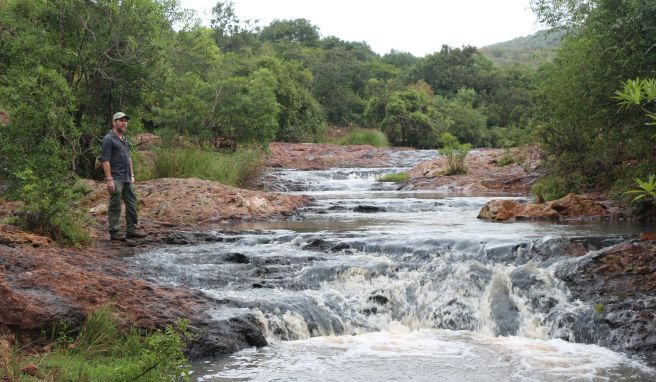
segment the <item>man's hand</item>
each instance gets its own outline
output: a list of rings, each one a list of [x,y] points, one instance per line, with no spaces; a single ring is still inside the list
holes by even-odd
[[[107,180],[107,188],[110,193],[113,193],[115,191],[116,187],[114,181],[110,179],[111,180]]]
[[[135,178],[133,174],[131,177],[131,183],[135,184],[133,183],[135,183]]]

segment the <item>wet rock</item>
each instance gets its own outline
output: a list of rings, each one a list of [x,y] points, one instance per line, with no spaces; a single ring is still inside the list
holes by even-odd
[[[374,206],[368,205],[359,205],[354,208],[353,211],[357,213],[373,213],[384,212],[387,210],[383,207]]]
[[[505,221],[510,219],[517,215],[523,209],[524,205],[518,201],[514,200],[491,200],[480,210],[478,217],[480,219],[500,221]]]
[[[598,309],[584,317],[577,317],[575,327],[577,340],[588,341],[617,350],[644,356],[652,365],[656,365],[656,242],[652,241],[623,243],[591,253],[583,257],[570,260],[557,268],[556,276],[565,282],[574,297]]]
[[[194,320],[190,325],[190,330],[193,335],[187,349],[187,354],[191,359],[196,359],[215,356],[225,354],[230,354],[245,348],[256,346],[257,347],[266,346],[267,342],[264,333],[264,326],[256,317],[251,314],[244,314],[224,320],[212,320],[208,319],[198,320]]]
[[[492,293],[490,301],[490,313],[491,317],[495,323],[495,334],[503,336],[516,335],[519,328],[519,311],[517,307],[510,298],[508,288],[499,281],[495,279],[492,286]]]
[[[370,296],[368,299],[369,301],[374,302],[380,305],[384,305],[388,303],[389,302],[388,298],[382,295],[378,294],[376,295]]]
[[[305,250],[311,250],[324,251],[330,249],[334,244],[327,241],[323,239],[318,238],[313,240],[302,247]]]
[[[519,267],[512,272],[510,276],[512,284],[513,289],[518,288],[523,290],[527,290],[533,287],[540,287],[544,285],[544,281],[540,280],[538,277],[537,271],[531,267],[523,266]]]
[[[490,200],[480,211],[478,217],[480,219],[497,221],[520,220],[592,220],[619,219],[624,218],[623,214],[616,211],[620,208],[614,205],[609,201],[598,196],[584,195],[579,195],[571,193],[560,199],[543,203],[530,203],[526,204],[516,200]]]
[[[245,255],[241,253],[228,253],[224,259],[226,262],[242,264],[246,264],[250,263],[250,259]]]

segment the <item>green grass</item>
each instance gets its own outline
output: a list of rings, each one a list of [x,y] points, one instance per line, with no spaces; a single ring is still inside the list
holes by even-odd
[[[47,354],[21,356],[15,348],[5,364],[0,364],[0,381],[4,377],[11,381],[133,381],[147,381],[180,380],[188,375],[188,361],[183,354],[184,343],[180,335],[188,335],[185,322],[180,322],[177,327],[170,326],[163,330],[142,335],[136,328],[125,334],[118,329],[109,307],[103,307],[88,316],[86,322],[77,336],[71,337],[70,332],[64,331],[57,333],[53,343],[53,350]],[[20,373],[20,369],[28,364],[34,364],[39,368],[37,377],[31,377]]]
[[[512,164],[516,164],[520,165],[526,161],[526,155],[507,153],[500,157],[497,161],[497,165],[502,167],[507,166]]]
[[[410,177],[407,173],[393,173],[391,174],[387,174],[382,176],[377,179],[378,182],[403,182],[408,181]]]
[[[333,143],[341,145],[369,145],[377,147],[389,147],[389,143],[384,133],[380,131],[372,129],[354,128],[349,130],[346,136]]]
[[[215,181],[234,186],[245,186],[262,170],[264,157],[260,149],[240,149],[233,153],[223,153],[204,150],[197,148],[162,148],[157,150],[153,162],[152,169],[148,172],[152,178],[197,178]]]

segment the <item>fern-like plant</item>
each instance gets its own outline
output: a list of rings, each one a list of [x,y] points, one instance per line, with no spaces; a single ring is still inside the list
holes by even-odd
[[[633,179],[639,188],[626,191],[626,194],[631,195],[636,195],[633,199],[634,202],[640,200],[645,199],[652,203],[656,203],[656,176],[651,173],[646,181],[638,178]]]

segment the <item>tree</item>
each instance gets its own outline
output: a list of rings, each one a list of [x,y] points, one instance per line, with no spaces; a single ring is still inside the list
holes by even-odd
[[[308,141],[317,141],[325,132],[324,115],[321,106],[312,96],[309,89],[313,81],[312,73],[307,69],[303,69],[299,63],[291,61],[286,62],[276,58],[267,56],[260,59],[258,66],[271,70],[276,79],[275,93],[277,102],[280,108],[280,112],[278,116],[278,127],[276,135],[276,140],[293,142]]]
[[[390,97],[385,107],[385,117],[380,123],[381,128],[385,131],[389,141],[395,145],[410,146],[422,148],[435,148],[438,144],[438,122],[430,117],[434,118],[438,116],[432,111],[431,99],[426,93],[417,90],[410,89],[406,90],[394,92]]]
[[[424,80],[430,85],[435,93],[445,96],[454,96],[460,88],[465,87],[473,89],[477,92],[487,91],[489,86],[487,82],[488,75],[493,69],[493,64],[479,53],[475,47],[467,46],[460,48],[454,48],[444,45],[440,51],[426,56],[417,64],[409,74],[409,82],[415,82],[419,80]]]
[[[252,48],[256,48],[259,46],[258,35],[260,32],[260,28],[258,24],[258,20],[248,20],[242,21],[236,15],[234,8],[234,2],[231,0],[220,1],[215,4],[212,9],[212,17],[210,21],[211,28],[214,32],[214,38],[219,48],[225,51],[247,51]]]
[[[310,47],[314,47],[318,46],[320,38],[319,28],[306,19],[300,18],[301,19],[289,20],[273,20],[270,25],[262,29],[260,36],[261,40],[272,42],[285,41],[299,44]]]
[[[220,83],[224,90],[220,101],[222,105],[218,117],[220,122],[219,129],[221,135],[234,138],[239,142],[248,143],[258,143],[265,147],[275,136],[278,129],[278,115],[280,110],[275,93],[276,79],[272,72],[265,68],[254,71],[249,77],[231,77]]]
[[[450,121],[447,131],[457,138],[460,142],[472,144],[479,147],[486,146],[490,146],[490,142],[485,115],[479,110],[474,107],[474,102],[477,96],[476,92],[472,89],[464,88],[460,88],[455,97],[449,98],[437,95],[434,101],[436,111],[442,115],[444,119]]]
[[[382,62],[396,67],[403,70],[409,70],[421,60],[410,53],[399,51],[393,49],[388,53],[384,55],[381,59]]]

